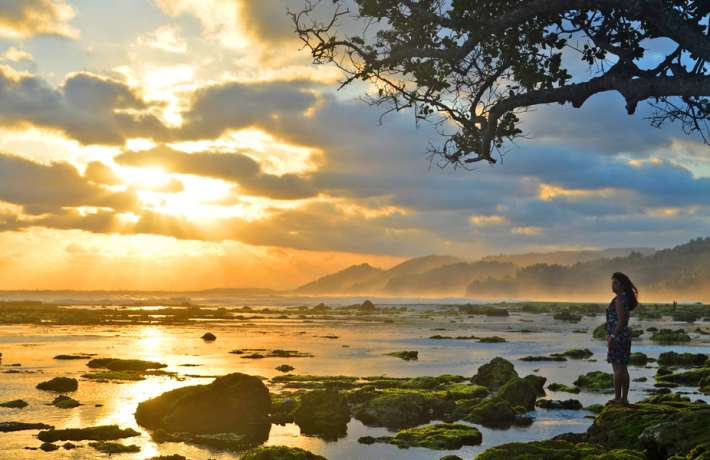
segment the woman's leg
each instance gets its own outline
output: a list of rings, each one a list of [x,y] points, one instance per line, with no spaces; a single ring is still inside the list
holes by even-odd
[[[613,368],[613,379],[615,395],[615,401],[621,401],[622,399],[623,373],[622,365],[616,364],[612,364]]]
[[[623,378],[622,387],[622,396],[621,400],[625,403],[628,403],[628,395],[630,383],[630,377],[628,372],[628,368],[625,364],[622,368],[622,374]]]

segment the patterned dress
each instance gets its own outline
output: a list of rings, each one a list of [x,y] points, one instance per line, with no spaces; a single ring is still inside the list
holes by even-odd
[[[608,349],[607,360],[609,363],[616,364],[627,365],[629,361],[632,335],[627,321],[627,325],[623,327],[621,331],[616,337],[616,339],[612,339]],[[607,325],[607,333],[612,334],[620,320],[616,311],[614,303],[615,297],[610,303],[606,311]],[[617,296],[622,300],[623,307],[628,319],[630,312],[629,303],[624,292]]]

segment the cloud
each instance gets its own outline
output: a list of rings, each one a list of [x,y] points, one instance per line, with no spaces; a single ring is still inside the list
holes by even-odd
[[[187,52],[187,42],[181,37],[179,28],[173,24],[168,24],[160,27],[151,33],[142,35],[138,37],[137,42],[139,45],[161,50],[166,52],[178,54],[183,54]]]
[[[184,174],[190,174],[224,180],[238,184],[242,193],[252,195],[269,198],[286,200],[301,199],[316,196],[318,191],[307,178],[294,174],[275,175],[264,173],[258,163],[247,155],[236,153],[185,153],[165,147],[161,147],[145,152],[125,152],[114,158],[118,163],[129,166],[140,167],[160,167],[172,172]]]
[[[168,130],[158,118],[148,111],[154,105],[144,101],[136,90],[120,82],[88,73],[72,73],[59,88],[54,88],[41,78],[23,73],[17,73],[6,67],[0,66],[0,124],[11,126],[31,125],[59,130],[83,144],[123,144],[126,139],[134,137],[167,137]]]
[[[33,56],[29,52],[14,47],[10,47],[0,54],[0,61],[5,61],[14,63],[27,62],[33,62]]]
[[[36,163],[20,157],[6,154],[0,154],[0,200],[22,206],[25,213],[32,214],[54,213],[64,207],[104,207],[120,210],[136,209],[137,201],[135,194],[128,192],[113,192],[89,183],[74,167],[67,163],[57,162],[46,165]]]
[[[37,35],[52,35],[75,39],[79,38],[79,31],[68,23],[75,15],[73,8],[63,0],[3,0],[0,4],[0,37],[11,38],[25,38]]]

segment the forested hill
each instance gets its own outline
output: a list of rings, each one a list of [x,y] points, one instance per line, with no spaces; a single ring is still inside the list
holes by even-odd
[[[478,298],[533,299],[538,298],[550,299],[599,298],[610,294],[610,278],[613,272],[620,271],[629,275],[641,291],[641,299],[678,300],[710,300],[710,238],[698,238],[681,245],[646,255],[635,251],[627,256],[582,262],[569,266],[542,264],[537,264],[518,269],[513,276],[503,278],[474,281],[469,284],[466,291],[467,296]]]

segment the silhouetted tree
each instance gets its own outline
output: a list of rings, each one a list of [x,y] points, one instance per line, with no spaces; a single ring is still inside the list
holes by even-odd
[[[707,144],[710,138],[710,48],[710,0],[332,0],[325,5],[307,0],[304,9],[290,14],[299,35],[317,63],[333,63],[346,73],[341,88],[357,80],[375,83],[377,90],[364,96],[372,104],[386,104],[386,113],[413,107],[416,119],[430,119],[444,136],[441,145],[430,146],[431,155],[458,166],[483,160],[496,163],[492,153],[506,141],[522,135],[517,114],[535,105],[558,103],[580,108],[591,95],[614,90],[624,97],[628,114],[634,114],[639,101],[649,100],[654,108],[650,121],[656,127],[668,121],[680,121],[685,132],[699,134]],[[580,61],[591,67],[593,77],[584,81],[572,76],[567,69]],[[365,24],[353,35],[347,35],[343,23]],[[446,132],[450,120],[456,129]]]

